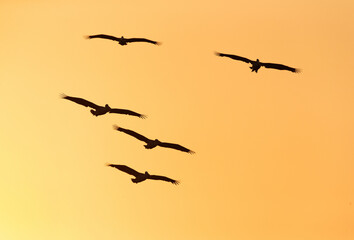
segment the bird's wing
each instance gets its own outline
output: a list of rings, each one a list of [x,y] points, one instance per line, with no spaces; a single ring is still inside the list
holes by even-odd
[[[86,107],[90,107],[95,109],[99,108],[99,106],[93,103],[82,98],[80,98],[68,96],[64,94],[62,94],[62,98],[65,99],[72,101],[78,104],[82,105]]]
[[[132,175],[136,177],[142,174],[133,169],[125,165],[108,164],[107,165],[107,166],[109,166],[115,168],[124,172],[128,174]]]
[[[119,38],[109,35],[102,34],[99,34],[95,35],[90,35],[86,37],[89,39],[96,38],[100,38],[107,39],[115,41],[119,41]]]
[[[299,72],[299,69],[293,68],[285,65],[272,63],[261,63],[262,65],[263,66],[267,68],[272,68],[280,70],[287,70],[293,72]]]
[[[178,150],[192,154],[196,153],[195,152],[182,146],[178,144],[168,143],[164,142],[160,142],[162,143],[159,143],[159,146],[163,147],[170,148]]]
[[[176,185],[180,184],[179,183],[179,181],[163,176],[155,175],[151,175],[150,174],[149,179],[158,180],[160,180],[170,182]]]
[[[131,130],[122,128],[117,126],[114,126],[114,129],[119,130],[117,131],[123,132],[138,139],[139,140],[143,141],[147,143],[151,140],[149,139],[144,136],[137,133]]]
[[[124,114],[129,115],[136,116],[140,118],[144,118],[142,119],[146,118],[146,115],[143,115],[130,110],[122,109],[120,109],[114,108],[110,110],[110,113]]]
[[[235,55],[227,54],[216,52],[216,55],[222,57],[228,57],[234,60],[237,60],[242,61],[248,63],[249,63],[252,61],[248,59],[240,56]]]
[[[128,38],[124,40],[127,42],[146,42],[159,45],[160,43],[156,41],[154,41],[144,38]]]

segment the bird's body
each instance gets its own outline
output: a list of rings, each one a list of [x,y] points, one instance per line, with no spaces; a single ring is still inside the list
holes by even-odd
[[[63,98],[74,102],[83,106],[93,108],[89,111],[96,117],[108,113],[127,114],[126,115],[136,116],[140,118],[146,118],[146,116],[132,111],[131,110],[123,109],[112,108],[107,104],[104,105],[106,106],[100,106],[93,103],[82,98],[73,97],[63,94],[62,97]]]
[[[114,130],[115,129],[118,131],[123,132],[138,139],[138,140],[142,141],[146,143],[147,144],[143,146],[147,149],[151,149],[156,147],[157,146],[175,149],[181,151],[186,152],[191,154],[195,153],[195,152],[182,146],[178,144],[169,143],[165,142],[162,142],[157,139],[153,140],[146,137],[131,130],[122,128],[117,126],[114,126]]]
[[[228,57],[234,60],[242,61],[246,63],[250,63],[252,65],[250,68],[252,71],[257,73],[258,71],[262,66],[266,68],[271,68],[279,70],[287,70],[293,72],[298,72],[301,70],[294,68],[290,67],[285,65],[273,63],[264,63],[259,61],[259,59],[255,60],[257,61],[250,60],[250,59],[235,55],[220,53],[216,52],[216,55],[222,57]]]
[[[107,103],[104,107],[100,106],[99,106],[95,109],[91,109],[90,111],[93,115],[97,117],[98,116],[103,115],[109,112],[110,112],[111,109],[109,105]]]
[[[128,174],[132,175],[136,178],[133,178],[131,179],[133,183],[139,183],[144,181],[148,179],[155,180],[160,180],[170,182],[176,185],[180,183],[177,181],[164,176],[155,175],[151,175],[146,171],[143,173],[138,172],[135,170],[129,167],[124,165],[108,164],[106,165],[112,167],[113,167]]]
[[[158,139],[152,140],[149,139],[149,140],[146,145],[143,146],[147,149],[152,149],[159,145],[161,143]]]
[[[259,63],[259,59],[255,60],[257,61],[251,61],[252,66],[249,68],[253,71],[251,72],[255,71],[257,73],[261,66],[262,66],[260,62]]]
[[[150,174],[146,171],[144,174],[140,173],[136,175],[133,175],[136,177],[131,179],[133,183],[139,183],[144,181],[150,178],[149,177]],[[117,169],[119,169],[118,167]]]
[[[102,34],[99,34],[95,35],[90,35],[86,37],[89,39],[98,38],[111,40],[116,41],[121,45],[123,46],[129,44],[127,43],[138,42],[145,42],[157,45],[161,44],[159,43],[161,42],[154,41],[144,38],[124,38],[123,36],[119,38],[110,35]]]

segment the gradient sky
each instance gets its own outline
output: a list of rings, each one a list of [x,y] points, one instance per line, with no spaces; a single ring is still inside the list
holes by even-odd
[[[169,1],[65,0],[61,1],[39,0],[1,0],[0,5],[0,190],[0,239],[11,240],[82,240],[136,240],[190,240],[236,239],[241,240],[354,240],[354,76],[352,72],[354,64],[354,2],[350,0],[246,1]],[[60,93],[85,98],[98,104],[109,104],[113,107],[126,108],[149,115],[146,120],[122,115],[92,116],[88,109],[60,98]],[[148,137],[181,144],[195,151],[195,155],[162,148],[146,150],[138,140],[112,129],[113,124],[136,131]],[[215,56],[215,51],[239,55],[267,62],[280,63],[302,69],[300,74],[261,68],[257,74],[251,72],[247,64]],[[182,181],[178,186],[158,181],[148,181],[133,185],[129,175],[105,166],[106,163],[124,164],[141,171],[164,175]],[[99,39],[86,40],[83,36],[101,33],[128,37],[143,37],[162,42],[161,46],[139,43],[123,46],[111,41]]]

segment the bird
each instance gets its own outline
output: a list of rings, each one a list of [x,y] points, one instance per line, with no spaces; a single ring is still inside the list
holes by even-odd
[[[170,182],[173,184],[178,185],[179,183],[179,181],[163,176],[157,175],[150,175],[146,170],[145,173],[141,173],[125,165],[109,164],[106,165],[117,169],[133,176],[136,177],[131,179],[133,183],[137,183],[136,184],[144,181],[148,179],[155,180],[160,180],[168,182]]]
[[[127,114],[126,115],[136,116],[140,118],[144,119],[148,116],[141,114],[137,113],[133,111],[124,109],[112,108],[107,104],[104,105],[106,106],[99,106],[93,103],[82,98],[68,96],[64,94],[63,94],[60,96],[64,99],[66,99],[74,102],[83,106],[92,108],[94,108],[89,111],[96,117],[108,113]]]
[[[120,38],[115,37],[110,35],[103,34],[99,34],[95,35],[90,35],[85,37],[88,39],[99,38],[111,40],[119,42],[117,43],[123,46],[128,44],[126,43],[139,42],[144,42],[151,43],[156,45],[160,45],[162,43],[155,41],[154,41],[144,38],[124,38],[123,36]]]
[[[271,68],[281,70],[286,70],[297,73],[301,71],[299,69],[290,67],[285,65],[273,63],[264,63],[259,61],[259,59],[258,59],[255,61],[250,60],[250,59],[235,55],[227,54],[217,52],[215,53],[217,56],[224,57],[228,57],[234,60],[237,60],[242,61],[247,63],[251,63],[253,65],[249,68],[253,70],[251,71],[257,73],[260,67],[264,66],[266,68]]]
[[[133,131],[128,129],[122,128],[116,125],[114,125],[113,128],[118,131],[125,133],[138,139],[146,143],[147,144],[143,146],[147,149],[151,149],[156,147],[157,146],[168,148],[170,148],[178,150],[192,154],[196,153],[195,152],[180,145],[171,143],[163,142],[162,142],[157,139],[154,140],[146,138],[146,137],[137,133]]]

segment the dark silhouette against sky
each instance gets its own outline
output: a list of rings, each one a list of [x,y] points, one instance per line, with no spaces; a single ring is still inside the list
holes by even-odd
[[[228,57],[234,60],[237,60],[242,61],[247,63],[251,63],[253,65],[249,68],[253,70],[251,71],[254,72],[255,71],[257,73],[259,69],[259,68],[263,66],[267,68],[271,68],[281,70],[287,70],[293,72],[298,72],[301,70],[294,68],[290,67],[285,65],[273,63],[264,63],[259,61],[259,59],[258,59],[255,61],[250,60],[250,59],[235,55],[227,54],[216,52],[216,55],[222,57]]]
[[[98,38],[111,40],[116,41],[121,45],[127,45],[127,43],[138,42],[145,42],[157,45],[158,45],[162,44],[160,42],[154,41],[144,38],[124,38],[123,36],[120,38],[115,37],[110,35],[102,34],[99,34],[95,35],[90,35],[86,37],[89,39]]]
[[[129,167],[124,165],[108,164],[106,165],[112,167],[113,167],[128,174],[135,176],[136,177],[131,179],[133,183],[138,183],[144,181],[148,179],[155,180],[160,180],[168,182],[172,182],[171,183],[176,185],[180,183],[179,182],[170,178],[164,176],[156,175],[150,175],[146,170],[145,173],[141,173]]]
[[[93,108],[90,112],[95,116],[103,115],[107,113],[112,113],[123,114],[127,115],[136,116],[140,118],[146,118],[146,115],[143,115],[130,110],[124,109],[112,108],[107,104],[104,106],[99,106],[93,103],[82,98],[73,97],[63,94],[61,98],[66,99],[74,102],[83,106]]]
[[[144,136],[137,133],[131,130],[122,128],[115,125],[116,126],[112,126],[118,131],[123,132],[140,140],[148,144],[144,145],[144,147],[147,149],[151,149],[156,147],[157,146],[168,148],[170,148],[178,150],[192,154],[195,153],[195,152],[182,146],[178,144],[169,143],[165,142],[162,142],[157,139],[153,140],[149,139]]]

